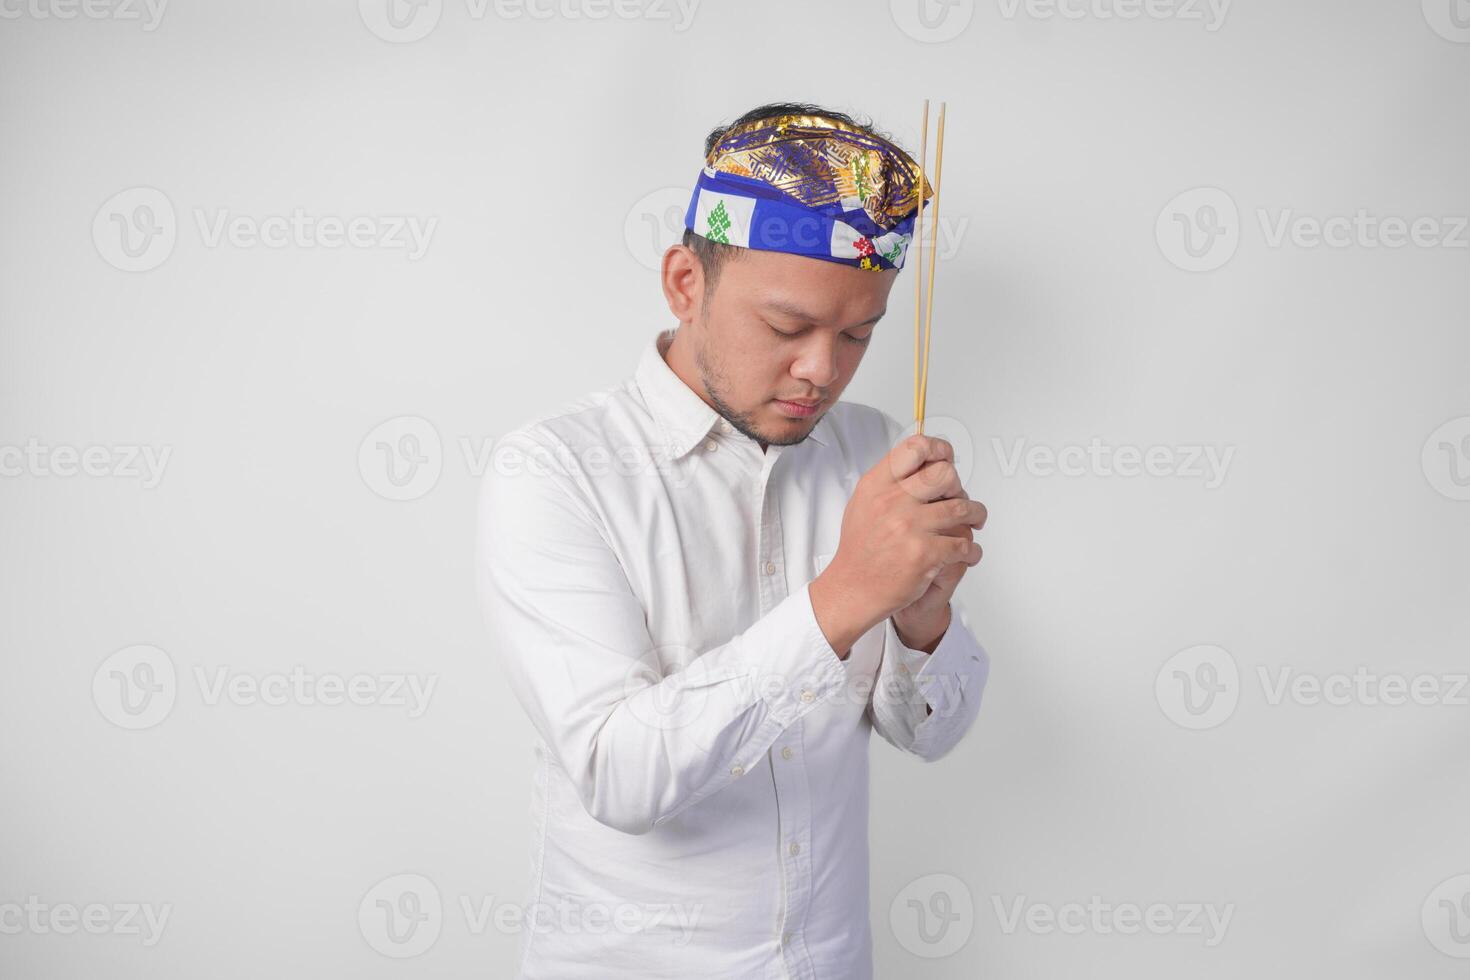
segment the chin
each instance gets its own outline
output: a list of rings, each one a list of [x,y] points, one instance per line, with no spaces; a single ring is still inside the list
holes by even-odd
[[[766,423],[766,427],[780,431],[791,431],[811,428],[821,416],[820,412],[809,417],[801,418],[790,417],[777,408],[771,414],[770,422]]]
[[[804,440],[810,433],[816,423],[825,413],[821,412],[808,418],[792,418],[785,415],[778,409],[773,412],[774,420],[760,427],[762,441],[774,445],[790,445]]]

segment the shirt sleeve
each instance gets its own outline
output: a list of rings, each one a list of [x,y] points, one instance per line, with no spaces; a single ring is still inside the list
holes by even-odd
[[[891,618],[885,619],[882,657],[866,712],[876,731],[891,744],[926,761],[934,761],[946,755],[968,731],[977,716],[988,675],[989,663],[988,653],[975,638],[962,601],[951,598],[951,622],[932,654],[913,649],[902,643]]]
[[[520,430],[506,437],[480,488],[476,553],[477,587],[485,620],[515,696],[594,820],[628,833],[641,834],[739,778],[759,763],[781,732],[845,687],[846,669],[817,623],[807,586],[792,593],[744,631],[710,650],[694,651],[656,647],[648,631],[645,612],[584,493],[541,441]]]

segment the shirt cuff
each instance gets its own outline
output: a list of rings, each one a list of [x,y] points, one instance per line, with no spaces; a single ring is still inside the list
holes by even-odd
[[[772,717],[786,727],[839,693],[846,683],[845,665],[831,646],[816,619],[808,584],[788,596],[741,635],[757,696],[766,702]]]
[[[947,717],[960,707],[962,685],[973,675],[975,665],[970,661],[984,661],[985,653],[972,639],[963,607],[951,600],[951,622],[933,652],[929,653],[909,647],[902,642],[891,617],[885,620],[885,638],[884,661],[889,673],[882,681],[890,692],[911,712],[915,730],[929,719]]]

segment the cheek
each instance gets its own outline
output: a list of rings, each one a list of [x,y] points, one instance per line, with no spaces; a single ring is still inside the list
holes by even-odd
[[[837,383],[840,387],[845,387],[856,373],[861,363],[869,345],[858,345],[845,342],[848,349],[839,357],[839,369],[840,377]]]
[[[748,384],[756,383],[764,384],[776,379],[791,366],[790,352],[780,346],[779,341],[766,326],[742,332],[725,350],[724,361],[727,375],[733,379],[739,379]]]
[[[789,368],[790,362],[775,356],[770,351],[750,350],[738,353],[727,361],[724,376],[728,389],[726,393],[731,403],[747,409],[770,401],[777,393],[791,389],[789,382],[783,381],[785,371]]]

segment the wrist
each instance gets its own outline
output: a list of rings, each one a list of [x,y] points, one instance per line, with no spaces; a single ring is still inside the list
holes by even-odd
[[[808,590],[814,614],[818,624],[839,659],[846,659],[854,643],[873,626],[882,621],[882,617],[866,619],[852,592],[837,575],[832,572],[830,567],[809,583]]]
[[[952,618],[952,611],[950,605],[947,601],[937,614],[919,618],[906,618],[897,612],[891,617],[895,630],[901,642],[911,649],[926,653],[933,653],[949,628]]]

